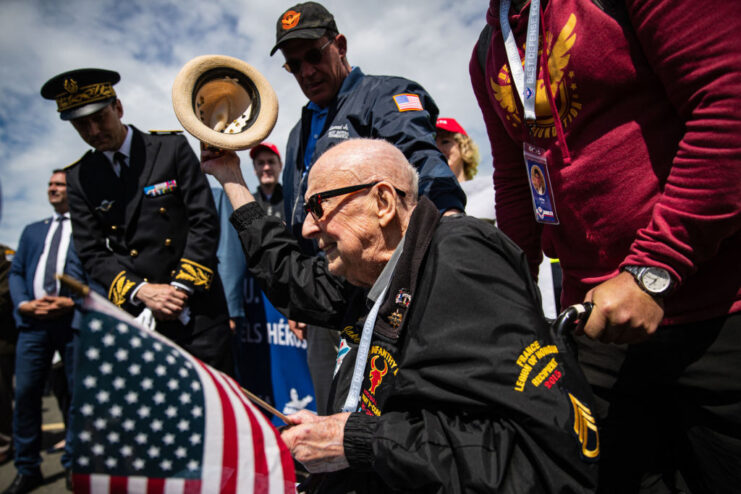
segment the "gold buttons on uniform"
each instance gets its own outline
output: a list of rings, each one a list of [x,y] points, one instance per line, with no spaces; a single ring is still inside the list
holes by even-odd
[[[176,270],[172,270],[171,273],[171,277],[174,277],[176,273]]]
[[[159,212],[161,214],[165,214],[167,211],[165,207],[160,207]]]
[[[138,255],[138,250],[134,249],[133,248],[130,252],[130,256],[133,257],[139,256]]]
[[[112,225],[111,228],[112,231],[116,231],[117,230],[117,226],[116,225]]]
[[[165,246],[170,246],[172,244],[172,240],[170,238],[166,238],[164,244],[165,242]]]

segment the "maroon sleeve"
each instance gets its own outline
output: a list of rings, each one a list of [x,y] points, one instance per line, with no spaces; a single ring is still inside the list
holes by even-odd
[[[699,2],[691,0],[628,0],[627,5],[632,24],[648,61],[663,84],[668,98],[685,124],[685,133],[679,144],[662,196],[654,208],[650,224],[638,231],[629,255],[621,264],[656,265],[667,268],[681,281],[696,270],[698,264],[713,257],[722,241],[736,233],[741,225],[741,34],[741,2],[714,0]]]

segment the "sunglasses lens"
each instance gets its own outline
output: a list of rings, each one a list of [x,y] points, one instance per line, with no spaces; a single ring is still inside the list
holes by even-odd
[[[312,209],[312,211],[316,218],[319,219],[321,218],[323,214],[323,210],[321,204],[320,205],[321,200],[319,196],[316,196],[312,197],[310,202]]]
[[[294,73],[298,72],[301,66],[301,60],[298,60],[294,59],[292,60],[287,60],[283,67],[290,73]]]
[[[323,210],[320,204],[321,199],[315,195],[311,196],[305,204],[304,209],[307,214],[311,213],[316,219],[320,219],[323,214]]]
[[[323,50],[318,48],[312,48],[305,53],[303,60],[297,59],[287,60],[283,67],[290,73],[296,73],[300,70],[302,62],[305,62],[314,65],[316,65],[322,61]]]
[[[314,48],[306,52],[304,59],[305,61],[313,65],[317,64],[321,61],[322,57],[322,52],[318,48]]]

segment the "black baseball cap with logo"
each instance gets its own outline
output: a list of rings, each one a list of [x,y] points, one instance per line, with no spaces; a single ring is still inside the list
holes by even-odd
[[[300,3],[286,10],[280,17],[277,22],[276,31],[276,43],[270,53],[271,57],[280,47],[280,45],[292,39],[307,39],[309,40],[318,39],[328,34],[335,34],[339,33],[333,16],[325,7],[318,3],[314,2]]]
[[[62,120],[70,120],[93,114],[116,100],[116,94],[112,86],[120,81],[120,75],[115,71],[93,68],[87,68],[73,70],[57,75],[45,83],[41,89],[41,94],[44,98],[57,101],[58,111]]]

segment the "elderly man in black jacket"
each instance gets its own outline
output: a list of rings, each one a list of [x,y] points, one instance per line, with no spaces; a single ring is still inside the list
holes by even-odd
[[[397,148],[381,140],[356,139],[337,145],[322,156],[310,172],[305,201],[307,215],[302,235],[316,240],[325,257],[305,256],[280,222],[265,215],[244,185],[235,153],[202,152],[202,168],[217,177],[236,209],[231,221],[240,234],[250,270],[257,277],[272,303],[289,317],[343,330],[330,407],[332,415],[321,417],[303,411],[289,417],[291,425],[281,433],[295,458],[315,474],[306,489],[321,492],[588,492],[594,489],[599,443],[590,408],[592,396],[575,360],[549,332],[522,252],[493,226],[463,215],[443,217],[428,198],[417,199],[417,173]],[[368,297],[359,297],[349,284],[369,288]]]

